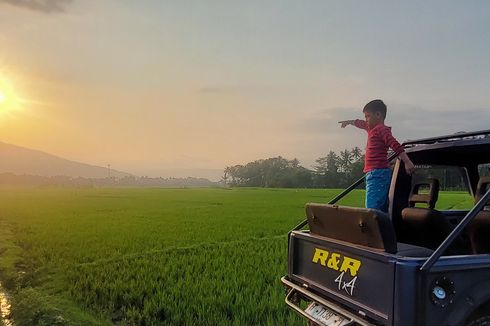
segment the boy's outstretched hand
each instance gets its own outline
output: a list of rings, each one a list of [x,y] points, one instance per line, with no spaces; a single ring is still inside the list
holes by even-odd
[[[343,120],[345,121],[340,121],[337,123],[341,124],[341,128],[345,128],[348,125],[352,124],[352,120]]]
[[[412,175],[415,171],[415,166],[411,160],[409,159],[407,154],[405,153],[407,152],[401,152],[400,155],[401,160],[404,162],[405,170],[408,175]]]

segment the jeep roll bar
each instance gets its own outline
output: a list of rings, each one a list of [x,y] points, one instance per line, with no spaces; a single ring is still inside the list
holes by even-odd
[[[465,228],[485,206],[488,201],[490,201],[490,189],[486,193],[466,215],[461,221],[425,262],[421,267],[420,271],[425,272],[429,271],[446,250],[461,233]],[[483,130],[485,131],[480,131],[468,133],[460,133],[452,135],[422,139],[417,141],[409,141],[404,143],[403,145],[409,145],[433,143],[441,140],[445,140],[457,138],[470,137],[481,135],[490,136],[490,130]],[[365,180],[365,174],[334,198],[326,204],[333,205],[348,194]],[[296,226],[288,233],[288,238],[291,232],[299,230],[307,224],[307,219],[306,219]],[[388,161],[390,162],[398,156],[395,152],[388,157]]]
[[[426,138],[417,140],[409,140],[404,142],[402,146],[407,146],[413,147],[414,145],[431,144],[441,141],[453,140],[479,136],[488,137],[490,136],[490,129],[486,130],[483,130],[471,132],[460,132],[453,134],[435,137]],[[351,185],[334,198],[326,204],[332,205],[344,197],[364,181],[365,177],[365,173],[361,178],[356,181]],[[296,231],[300,229],[307,224],[307,220],[305,220],[288,232]],[[388,157],[388,161],[390,162],[397,157],[397,153],[393,153]]]
[[[471,132],[460,132],[448,135],[434,137],[426,138],[415,140],[408,140],[401,145],[405,146],[408,145],[410,148],[414,145],[420,145],[433,144],[437,142],[445,141],[449,141],[460,140],[466,138],[472,137],[474,138],[478,136],[489,137],[490,133],[490,129],[486,130],[483,130]]]

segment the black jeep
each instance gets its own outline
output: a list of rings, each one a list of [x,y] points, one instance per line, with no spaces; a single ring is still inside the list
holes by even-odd
[[[359,180],[327,204],[306,204],[306,219],[289,233],[288,274],[281,279],[287,290],[286,303],[313,324],[342,326],[347,325],[490,325],[490,130],[416,140],[404,143],[408,155],[418,169],[413,176],[407,175],[401,160],[395,160],[389,195],[390,206],[388,215],[377,210],[339,206],[334,204],[364,181]],[[438,211],[438,199],[454,209]],[[463,203],[451,201],[464,199],[465,193],[467,198]],[[465,191],[456,196],[454,190]],[[309,230],[302,230],[307,224]]]

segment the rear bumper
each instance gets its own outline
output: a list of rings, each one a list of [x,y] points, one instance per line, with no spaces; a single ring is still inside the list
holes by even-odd
[[[316,302],[328,308],[338,314],[350,320],[349,325],[371,326],[375,326],[375,325],[365,320],[336,304],[328,300],[322,298],[308,290],[308,287],[302,287],[288,280],[287,276],[281,277],[281,282],[288,288],[288,292],[285,301],[288,306],[302,316],[310,321],[317,323],[312,317],[305,313],[303,309],[299,305],[299,300],[304,300],[310,302]]]

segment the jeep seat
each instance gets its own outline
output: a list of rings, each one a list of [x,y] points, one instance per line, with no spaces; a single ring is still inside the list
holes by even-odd
[[[437,179],[430,179],[426,182],[420,183],[413,185],[409,199],[409,206],[401,211],[402,219],[405,236],[410,239],[409,243],[433,249],[437,248],[453,229],[451,225],[442,213],[434,209],[436,203],[438,198],[439,187],[439,183]],[[420,193],[421,187],[429,187],[428,193]],[[427,204],[426,208],[414,207],[419,203]]]
[[[378,210],[361,208],[346,207],[334,205],[310,203],[306,205],[306,212],[310,233],[329,238],[344,241],[349,243],[403,256],[418,257],[426,257],[431,255],[432,251],[424,248],[407,244],[397,243],[396,237],[393,225],[387,214]]]
[[[477,215],[470,224],[468,228],[469,236],[472,250],[473,254],[486,254],[490,253],[490,202],[487,202],[483,210],[477,214]],[[478,183],[477,188],[475,195],[475,204],[481,199],[490,188],[490,175],[485,177],[481,177]]]

